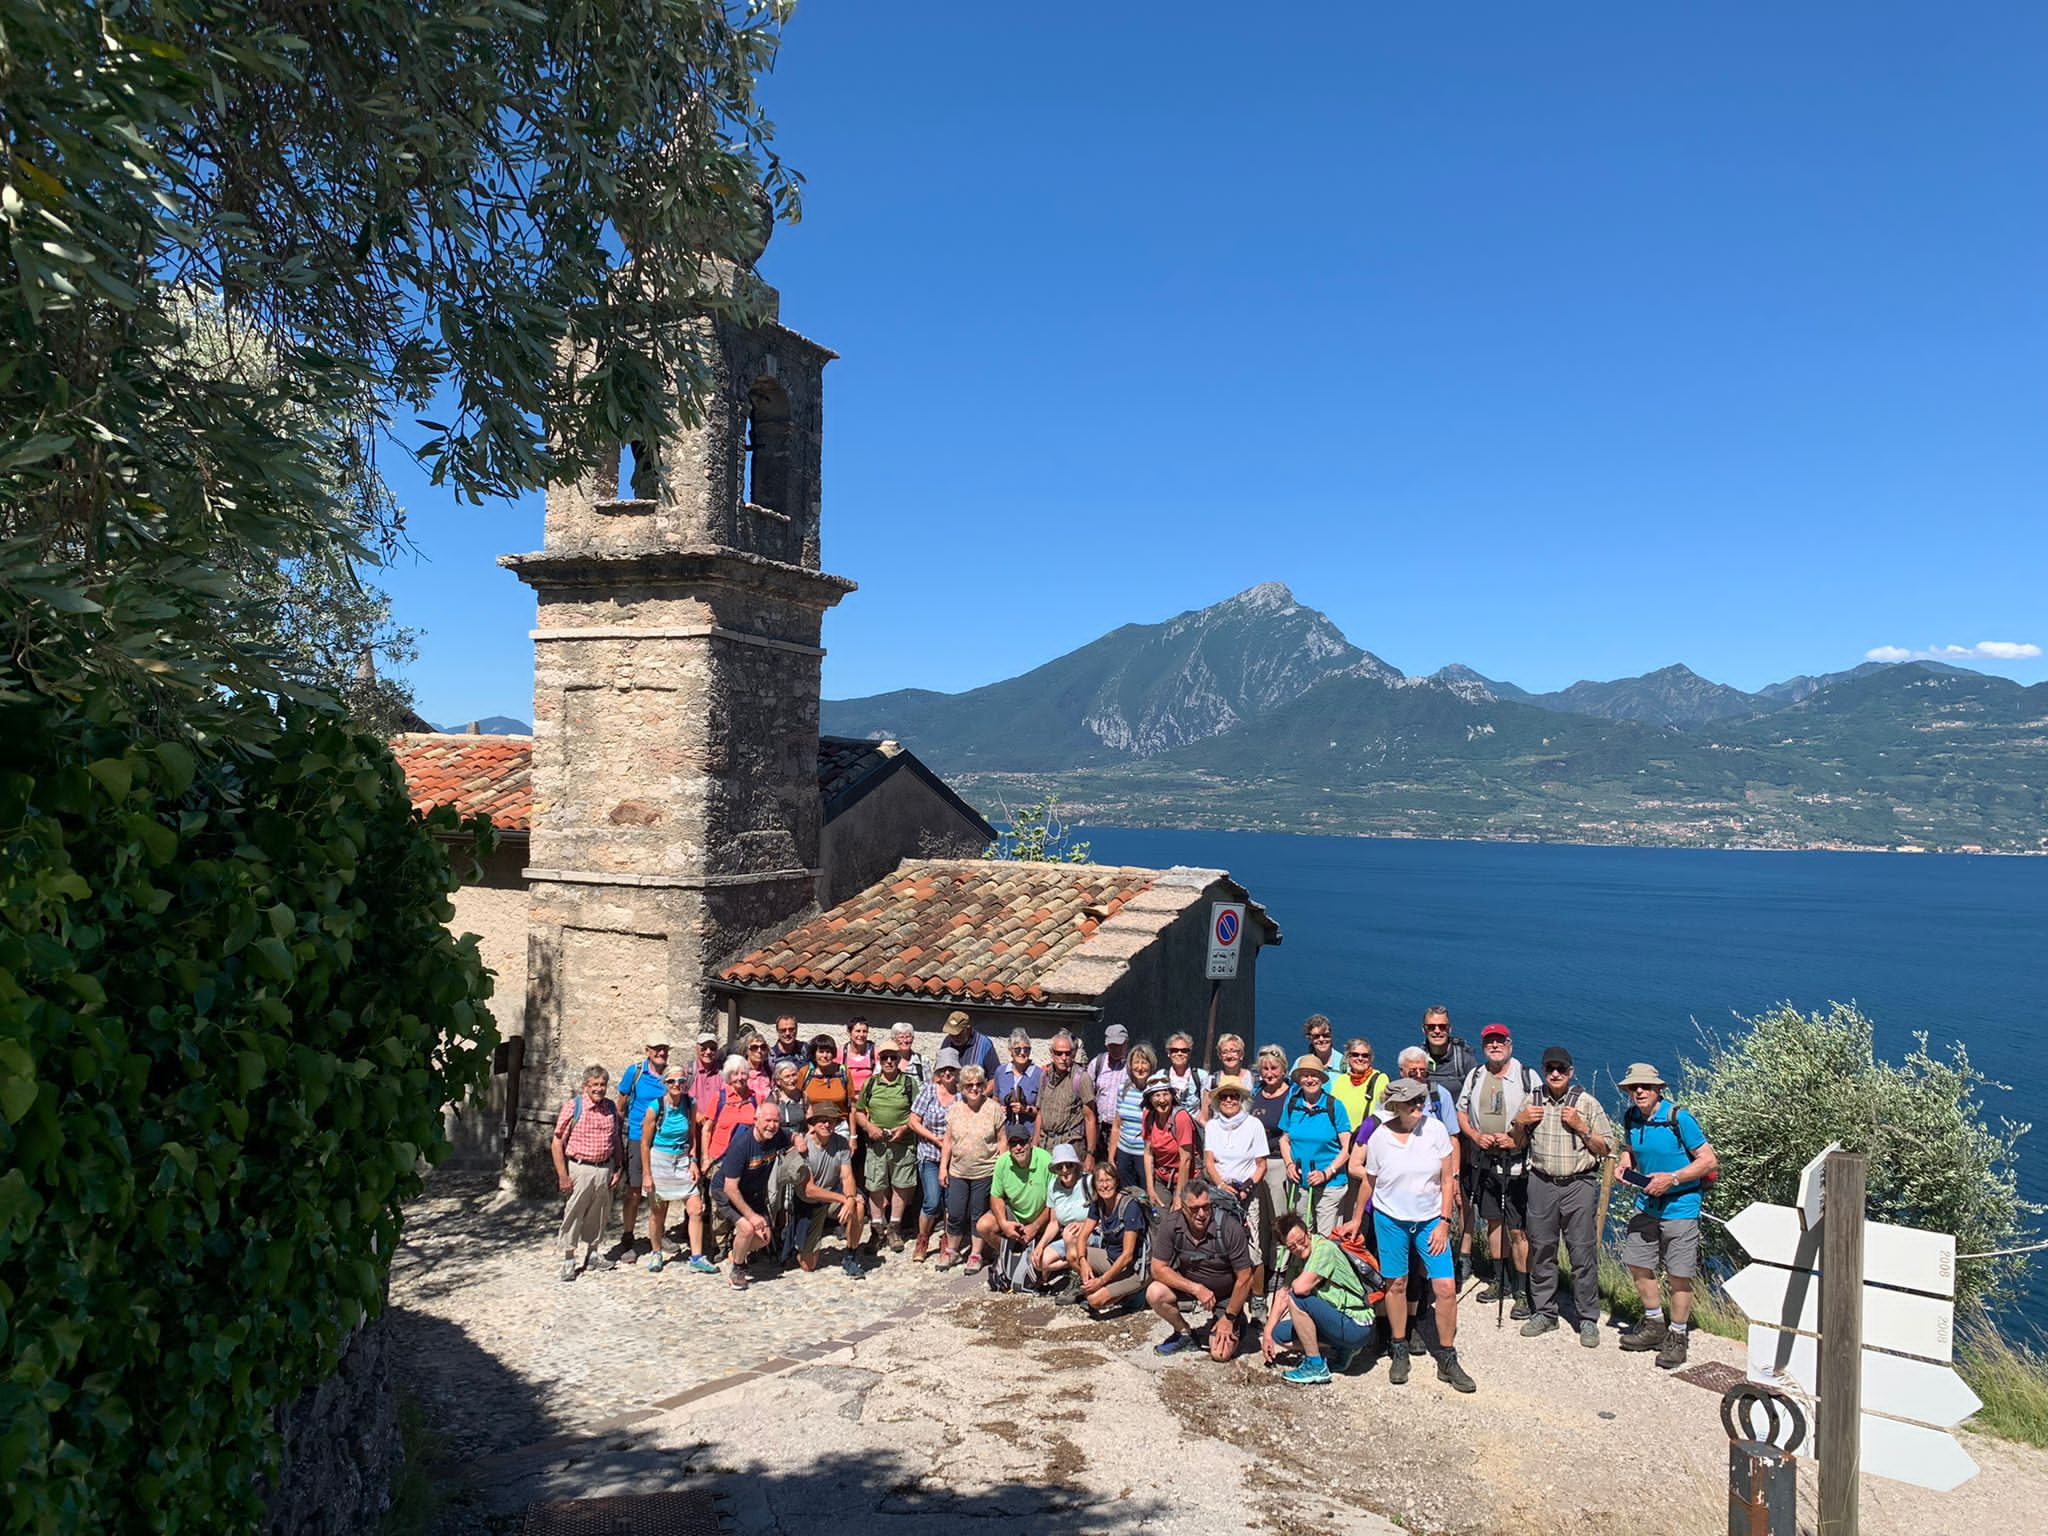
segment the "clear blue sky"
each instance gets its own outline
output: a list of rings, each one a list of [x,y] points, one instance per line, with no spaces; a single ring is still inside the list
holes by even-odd
[[[1277,578],[1366,647],[1412,673],[1459,661],[1537,689],[1680,662],[1739,687],[1858,663],[1871,648],[2048,642],[2048,92],[2048,8],[2037,4],[1369,6],[1277,10],[1206,3],[1147,9],[807,0],[767,91],[786,157],[810,179],[805,222],[779,231],[764,265],[792,325],[844,354],[827,372],[825,565],[862,585],[826,622],[828,696],[918,686],[955,690],[1012,675],[1126,621],[1153,621]],[[415,681],[430,720],[530,714],[531,596],[491,558],[539,545],[539,504],[469,508],[392,464],[423,560],[384,573],[402,620],[427,630]],[[2039,658],[1975,663],[2031,683],[2048,677]]]

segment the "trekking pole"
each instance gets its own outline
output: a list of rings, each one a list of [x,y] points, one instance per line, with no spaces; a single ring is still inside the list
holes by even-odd
[[[1506,1222],[1506,1206],[1508,1191],[1505,1159],[1496,1151],[1492,1160],[1496,1184],[1499,1218],[1501,1255],[1497,1261],[1495,1285],[1497,1296],[1496,1330],[1504,1327],[1507,1276],[1512,1272],[1510,1260],[1512,1246],[1511,1235]]]

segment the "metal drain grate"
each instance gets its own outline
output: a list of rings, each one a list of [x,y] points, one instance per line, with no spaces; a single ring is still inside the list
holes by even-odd
[[[1718,1393],[1724,1393],[1748,1380],[1746,1373],[1740,1368],[1721,1362],[1705,1362],[1674,1372],[1675,1379]]]
[[[721,1526],[712,1494],[700,1490],[635,1496],[617,1496],[536,1504],[529,1509],[522,1536],[720,1536]]]

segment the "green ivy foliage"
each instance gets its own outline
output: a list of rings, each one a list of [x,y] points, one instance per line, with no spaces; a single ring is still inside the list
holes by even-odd
[[[441,1112],[486,1079],[495,1038],[476,940],[449,935],[451,863],[433,834],[458,830],[452,811],[416,814],[389,751],[328,712],[262,703],[267,751],[234,759],[105,718],[104,694],[85,709],[47,697],[0,706],[0,1479],[10,1532],[253,1530],[262,1515],[263,1476],[276,1468],[279,1410],[332,1370],[350,1331],[381,1307],[404,1202],[421,1189],[421,1168],[446,1154]],[[471,824],[488,852],[489,826]]]

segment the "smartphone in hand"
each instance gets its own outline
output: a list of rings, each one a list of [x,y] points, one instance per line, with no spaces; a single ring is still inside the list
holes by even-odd
[[[1638,1188],[1647,1188],[1651,1177],[1637,1169],[1632,1168],[1618,1172],[1618,1177],[1624,1182]]]

